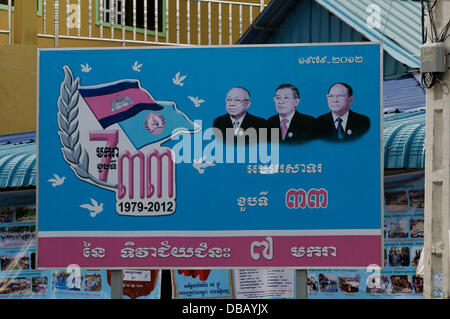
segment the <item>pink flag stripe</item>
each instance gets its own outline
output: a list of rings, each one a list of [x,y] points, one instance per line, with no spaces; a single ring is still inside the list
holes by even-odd
[[[38,242],[38,268],[64,268],[71,264],[76,264],[84,268],[159,268],[163,267],[174,268],[192,267],[205,268],[271,267],[312,268],[347,268],[365,268],[371,265],[381,265],[382,239],[380,235],[348,235],[344,236],[279,236],[195,237],[58,237],[39,237]],[[367,249],[367,247],[379,247],[376,249]]]

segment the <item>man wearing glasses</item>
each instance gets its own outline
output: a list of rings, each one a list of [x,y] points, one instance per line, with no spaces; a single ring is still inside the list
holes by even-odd
[[[350,110],[350,106],[354,100],[353,95],[353,90],[351,86],[345,83],[334,83],[329,89],[327,97],[328,105],[331,112],[322,115],[317,118],[317,125],[320,137],[326,139],[339,141],[342,140],[353,140],[360,137],[367,132],[370,126],[370,121],[368,117]]]
[[[300,101],[300,97],[298,89],[294,86],[290,84],[282,84],[277,88],[275,97],[274,98],[275,106],[278,114],[271,117],[267,120],[268,127],[272,129],[275,128],[279,129],[279,133],[280,143],[285,144],[295,144],[310,141],[315,137],[315,119],[311,116],[300,113],[296,109]]]
[[[225,101],[227,114],[226,114],[215,119],[213,123],[213,127],[221,131],[225,140],[227,131],[230,133],[234,134],[234,138],[244,135],[249,128],[254,128],[257,136],[260,128],[266,128],[266,123],[265,119],[251,115],[247,110],[251,104],[249,91],[242,87],[233,87],[227,94]]]

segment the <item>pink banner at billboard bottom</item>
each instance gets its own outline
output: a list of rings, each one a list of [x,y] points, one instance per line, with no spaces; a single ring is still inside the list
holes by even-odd
[[[381,255],[382,239],[380,235],[345,235],[341,236],[244,236],[222,237],[90,237],[39,237],[38,242],[38,268],[63,268],[73,264],[88,268],[225,268],[254,267],[281,267],[304,268],[347,267],[364,268],[375,265],[381,265]]]

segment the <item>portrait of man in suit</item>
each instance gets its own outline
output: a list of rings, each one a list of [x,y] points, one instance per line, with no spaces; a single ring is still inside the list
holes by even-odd
[[[213,127],[220,130],[225,140],[227,132],[231,132],[235,138],[244,135],[249,128],[255,129],[257,139],[260,128],[266,128],[266,123],[265,119],[253,115],[247,112],[247,111],[251,104],[250,95],[249,91],[242,87],[234,87],[227,93],[225,101],[227,114],[225,114],[215,119],[213,123]]]
[[[276,89],[276,93],[274,98],[275,106],[278,114],[271,117],[267,120],[269,132],[274,128],[279,130],[279,140],[280,144],[295,144],[310,141],[315,137],[315,119],[311,116],[301,113],[297,110],[300,100],[300,95],[298,89],[294,85],[288,84],[282,84]]]
[[[331,140],[340,141],[357,139],[366,133],[370,127],[370,121],[368,117],[350,110],[350,106],[354,100],[352,87],[345,83],[335,83],[329,88],[327,96],[328,105],[330,112],[320,116],[317,119],[317,126],[320,137]]]

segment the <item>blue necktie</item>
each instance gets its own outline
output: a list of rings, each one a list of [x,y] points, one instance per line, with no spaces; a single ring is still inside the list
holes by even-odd
[[[338,139],[343,139],[344,137],[344,131],[342,125],[342,118],[337,118],[336,120],[338,123],[337,131],[337,135]]]

